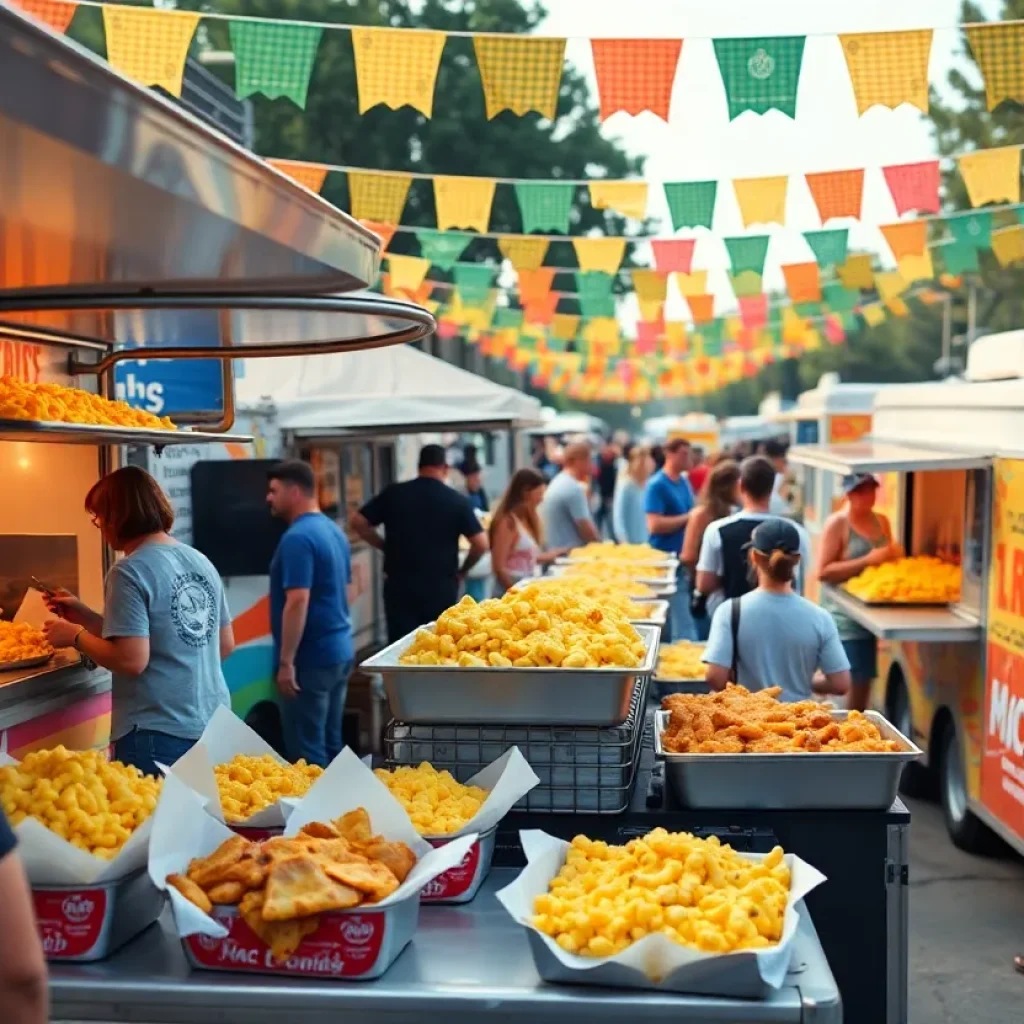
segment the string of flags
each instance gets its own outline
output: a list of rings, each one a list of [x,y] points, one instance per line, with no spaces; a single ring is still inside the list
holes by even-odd
[[[303,108],[322,35],[328,31],[349,33],[352,42],[360,113],[382,105],[394,110],[408,105],[428,118],[432,115],[438,70],[449,37],[471,37],[489,119],[507,111],[555,119],[567,38],[347,25],[121,5],[100,0],[14,0],[60,33],[66,31],[78,6],[102,7],[109,62],[118,70],[146,85],[158,85],[179,96],[184,63],[199,19],[228,20],[239,98],[259,92],[270,98],[287,97]],[[908,103],[927,114],[933,29],[837,34],[859,115],[876,106],[892,108]],[[684,39],[593,39],[589,40],[597,84],[601,121],[623,111],[633,116],[647,112],[669,122],[676,77],[689,48]],[[749,112],[760,115],[772,110],[795,118],[807,35],[717,38],[711,40],[730,120]],[[1005,101],[1024,102],[1024,22],[993,22],[960,26],[982,73],[989,110]]]

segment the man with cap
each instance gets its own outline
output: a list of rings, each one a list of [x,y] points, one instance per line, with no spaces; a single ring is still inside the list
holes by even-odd
[[[842,488],[846,499],[843,507],[827,519],[822,530],[817,569],[819,582],[838,586],[858,575],[867,568],[902,557],[902,549],[893,542],[891,526],[886,516],[874,510],[879,484],[873,474],[855,473],[842,477]],[[873,634],[841,612],[833,601],[823,594],[821,605],[831,612],[851,665],[852,688],[848,707],[863,711],[869,705],[871,685],[877,673],[877,640]]]
[[[352,527],[361,538],[384,553],[384,601],[389,643],[432,621],[457,602],[460,581],[488,550],[487,534],[467,498],[446,484],[448,469],[445,450],[439,445],[429,444],[420,451],[418,476],[412,480],[390,485],[352,516]],[[465,536],[471,546],[460,568],[459,561],[459,538]],[[384,526],[383,537],[377,530]]]
[[[801,559],[801,536],[793,523],[773,516],[760,522],[753,531],[746,552],[750,565],[757,577],[757,588],[743,596],[725,600],[713,615],[709,639],[702,659],[707,665],[706,680],[713,689],[722,690],[730,680],[753,690],[780,686],[779,700],[794,702],[809,699],[813,693],[845,694],[850,688],[850,667],[834,622],[829,613],[794,592],[793,580]],[[819,682],[813,681],[820,670]]]

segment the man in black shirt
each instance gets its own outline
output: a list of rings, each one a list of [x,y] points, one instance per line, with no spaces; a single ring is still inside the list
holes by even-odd
[[[390,485],[352,516],[352,527],[363,540],[384,552],[384,600],[389,642],[393,642],[434,619],[457,601],[460,581],[488,550],[487,535],[467,499],[445,484],[448,470],[444,449],[437,445],[426,445],[419,454],[419,474],[415,480]],[[471,546],[461,568],[459,564],[459,538],[465,536]],[[377,530],[384,526],[383,538]]]

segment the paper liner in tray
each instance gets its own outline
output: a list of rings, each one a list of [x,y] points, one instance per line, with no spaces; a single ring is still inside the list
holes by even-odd
[[[712,955],[681,945],[660,934],[649,935],[614,956],[603,958],[583,957],[566,952],[555,941],[532,926],[534,897],[548,892],[549,884],[563,866],[569,844],[537,829],[519,833],[527,864],[515,881],[495,895],[516,921],[528,929],[538,971],[545,980],[610,987],[625,987],[698,994],[756,998],[782,985],[790,966],[799,917],[796,905],[826,878],[823,874],[793,854],[784,856],[791,871],[791,886],[780,943],[769,949]],[[761,860],[764,854],[742,854],[748,860]]]
[[[285,836],[296,835],[304,824],[315,821],[329,821],[361,806],[367,810],[373,831],[389,840],[405,842],[420,859],[400,887],[385,900],[338,913],[360,913],[381,910],[415,895],[436,876],[460,862],[477,840],[477,834],[466,835],[436,849],[416,833],[403,807],[353,752],[346,747],[297,804],[285,827]],[[154,817],[148,870],[155,884],[169,894],[179,936],[198,934],[224,938],[227,929],[184,898],[165,882],[169,874],[185,872],[191,859],[209,854],[235,834],[223,823],[204,812],[202,798],[173,773],[165,779],[163,792]]]

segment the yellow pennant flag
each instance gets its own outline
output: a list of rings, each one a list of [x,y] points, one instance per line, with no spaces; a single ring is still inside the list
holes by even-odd
[[[899,317],[905,317],[909,315],[909,308],[904,300],[899,297],[893,297],[886,302],[886,306],[893,315]]]
[[[734,179],[733,184],[744,225],[776,223],[784,226],[788,180],[787,176],[741,179]]]
[[[1020,154],[1017,146],[981,150],[958,157],[959,171],[967,190],[971,204],[976,207],[991,203],[1004,201],[1015,204],[1020,202],[1021,195],[1020,182]]]
[[[350,30],[355,60],[359,108],[360,114],[381,103],[395,110],[406,104],[431,118],[435,84],[442,52],[447,38],[444,32],[353,26]]]
[[[879,226],[880,230],[893,253],[894,258],[898,261],[906,255],[919,256],[926,251],[928,223],[922,219]]]
[[[424,281],[431,264],[429,260],[419,257],[406,255],[388,254],[388,260],[391,286],[395,289],[400,289],[410,292],[415,292]]]
[[[556,339],[567,342],[575,340],[579,326],[580,320],[580,316],[573,314],[554,314],[552,322],[552,334]]]
[[[171,94],[180,98],[185,61],[200,17],[200,13],[104,5],[102,11],[106,38],[107,60],[117,71],[142,84],[161,87]]]
[[[647,182],[624,182],[590,182],[589,187],[591,205],[598,210],[609,209],[628,217],[642,220],[646,215],[648,192]]]
[[[493,118],[505,108],[520,116],[533,109],[551,120],[555,119],[566,44],[566,39],[475,35],[473,42],[482,81],[488,119]]]
[[[885,310],[880,303],[872,303],[861,308],[861,314],[868,325],[874,327],[878,326],[884,322],[886,318]]]
[[[928,114],[928,69],[933,33],[931,29],[919,30],[847,34],[839,35],[857,104],[858,114],[862,114],[872,106],[879,105],[894,109],[905,102]]]
[[[496,183],[493,179],[458,177],[434,176],[434,183],[437,229],[444,230],[451,228],[472,229],[481,232],[487,232]]]
[[[573,243],[580,270],[586,272],[597,271],[615,275],[619,269],[625,253],[626,240],[621,238],[595,237],[597,238],[573,238]]]
[[[498,247],[503,256],[510,261],[516,270],[535,270],[541,267],[547,252],[549,244],[548,239],[519,236],[504,236],[498,240]]]
[[[678,356],[685,354],[687,342],[687,324],[683,321],[670,320],[665,322],[665,345],[668,354]]]
[[[347,174],[350,199],[350,211],[356,219],[374,221],[396,225],[400,223],[412,179],[409,175],[355,172],[351,171]]]
[[[992,250],[1001,266],[1007,266],[1024,260],[1024,225],[1016,225],[1010,228],[993,232],[991,238]]]
[[[848,257],[845,263],[837,268],[838,276],[846,288],[865,290],[874,287],[874,275],[872,267],[873,258],[871,254],[856,254]]]
[[[898,269],[901,276],[909,285],[921,280],[931,280],[935,277],[932,259],[930,251],[926,248],[923,253],[916,255],[904,255],[898,262]]]
[[[783,308],[782,327],[782,337],[784,342],[803,343],[806,339],[808,329],[805,321],[795,310],[791,305]]]
[[[584,330],[584,339],[590,343],[594,343],[610,345],[617,344],[620,336],[620,328],[618,320],[613,317],[597,317],[591,319]]]
[[[707,294],[707,270],[698,270],[688,274],[676,271],[672,275],[682,298]]]
[[[1014,23],[975,25],[965,28],[971,50],[981,71],[985,85],[988,109],[993,111],[1005,98],[1024,103],[1024,62],[1021,58],[1024,47],[1024,24]]]
[[[656,322],[662,320],[664,309],[664,302],[657,299],[648,299],[650,300],[639,299],[640,316],[643,321],[650,322]]]
[[[654,270],[648,269],[633,269],[631,273],[634,289],[641,304],[663,303],[666,299],[667,285],[667,276]]]
[[[282,173],[288,176],[314,193],[319,193],[325,180],[328,170],[326,165],[306,162],[268,158],[266,162]]]
[[[888,272],[879,272],[875,274],[875,286],[882,301],[887,301],[902,294],[906,290],[908,285],[899,271],[892,271]]]

